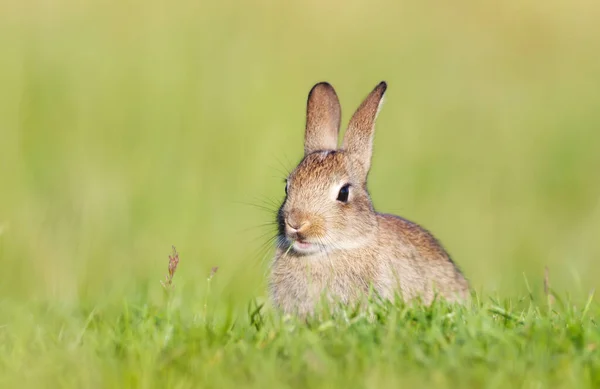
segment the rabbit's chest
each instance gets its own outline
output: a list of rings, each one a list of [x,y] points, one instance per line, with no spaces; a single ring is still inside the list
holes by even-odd
[[[374,278],[374,270],[364,266],[356,266],[356,261],[352,267],[341,261],[330,258],[324,260],[290,261],[279,261],[273,267],[271,277],[271,290],[274,303],[287,312],[311,312],[320,301],[337,302],[347,304],[355,302],[367,293]]]

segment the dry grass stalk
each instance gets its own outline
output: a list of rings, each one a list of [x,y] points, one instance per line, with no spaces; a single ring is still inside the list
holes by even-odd
[[[162,286],[167,290],[174,288],[172,281],[178,265],[179,261],[179,255],[175,247],[176,246],[172,246],[172,255],[169,256],[168,274],[165,278],[165,281],[161,281]]]

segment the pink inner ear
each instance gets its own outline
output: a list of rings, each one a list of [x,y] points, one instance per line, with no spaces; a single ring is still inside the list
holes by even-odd
[[[338,98],[332,86],[327,83],[319,83],[312,88],[309,94],[307,104],[307,115],[305,137],[305,155],[320,150],[333,150],[337,149],[338,138],[341,116],[341,109]]]

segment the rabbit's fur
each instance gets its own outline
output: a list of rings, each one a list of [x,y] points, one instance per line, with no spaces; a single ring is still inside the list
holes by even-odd
[[[367,190],[367,177],[370,167],[373,144],[374,125],[387,85],[383,81],[367,97],[352,117],[345,135],[342,148],[337,148],[341,113],[338,97],[329,83],[319,83],[312,88],[308,97],[304,152],[304,158],[287,179],[285,199],[278,212],[277,221],[279,230],[278,245],[271,269],[270,292],[274,304],[284,312],[304,316],[312,314],[321,298],[346,304],[356,304],[372,290],[385,299],[392,299],[399,294],[405,301],[419,296],[425,303],[430,302],[436,293],[450,301],[461,301],[469,296],[468,282],[441,245],[428,231],[416,224],[397,216],[375,212]]]

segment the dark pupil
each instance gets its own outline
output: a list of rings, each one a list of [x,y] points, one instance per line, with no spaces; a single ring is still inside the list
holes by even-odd
[[[340,189],[337,199],[337,200],[342,202],[346,202],[348,201],[349,191],[349,184],[345,185]]]

